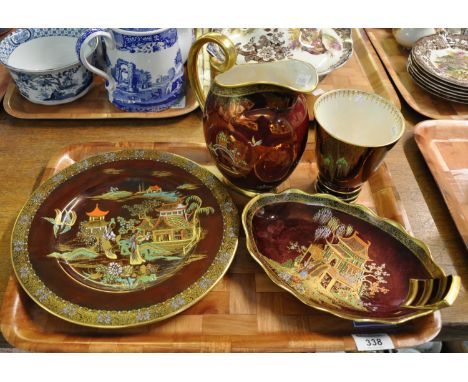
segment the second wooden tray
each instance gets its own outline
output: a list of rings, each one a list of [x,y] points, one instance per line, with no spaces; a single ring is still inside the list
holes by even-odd
[[[433,119],[468,119],[468,105],[464,105],[459,103],[446,101],[438,97],[432,95],[423,90],[413,81],[406,68],[409,51],[401,47],[394,38],[391,29],[366,29],[368,36],[375,48],[393,81],[407,103],[416,111]]]
[[[424,121],[415,126],[414,133],[415,139],[438,185],[458,229],[467,249],[468,249],[468,155],[466,154],[468,149],[468,121]]]
[[[248,254],[245,244],[245,239],[241,237],[235,259],[227,275],[201,301],[182,313],[164,321],[141,327],[113,330],[101,330],[78,326],[52,316],[34,303],[21,289],[11,277],[4,298],[1,321],[1,330],[7,341],[14,346],[29,351],[101,352],[158,351],[267,352],[356,351],[356,346],[351,334],[374,333],[388,333],[396,347],[408,347],[427,342],[436,336],[441,328],[441,318],[439,311],[398,326],[355,327],[352,322],[308,307],[274,284]],[[151,143],[91,143],[70,146],[51,158],[43,175],[42,181],[73,163],[96,153],[134,147],[169,151],[190,158],[219,175],[204,145]],[[357,201],[374,209],[378,214],[395,220],[409,229],[407,217],[395,190],[387,167],[383,164],[364,187]],[[310,142],[297,168],[281,189],[293,187],[313,193],[313,184],[317,171],[314,152],[314,143]]]
[[[68,103],[54,106],[35,104],[25,99],[19,92],[12,79],[8,86],[3,103],[5,111],[9,114],[17,118],[26,119],[99,119],[110,118],[114,119],[133,118],[167,118],[179,116],[189,113],[197,108],[198,104],[191,88],[188,85],[185,100],[185,106],[180,108],[171,108],[158,112],[127,112],[119,109],[109,102],[107,96],[107,92],[104,86],[104,80],[96,76],[87,94],[75,101]]]

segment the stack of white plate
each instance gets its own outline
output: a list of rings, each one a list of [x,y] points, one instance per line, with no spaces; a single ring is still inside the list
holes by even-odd
[[[408,59],[407,68],[408,72],[417,85],[431,94],[450,101],[466,104],[468,104],[468,35],[448,35],[436,34],[419,39],[414,46]]]

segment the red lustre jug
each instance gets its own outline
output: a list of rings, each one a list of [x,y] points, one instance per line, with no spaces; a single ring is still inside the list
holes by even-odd
[[[197,40],[189,52],[188,69],[189,79],[203,113],[204,134],[207,146],[219,170],[230,184],[243,191],[258,192],[270,191],[287,179],[299,162],[307,141],[309,120],[305,93],[313,91],[317,84],[318,78],[315,68],[311,65],[301,61],[293,60],[239,65],[235,66],[236,52],[234,45],[226,36],[216,33],[209,33]],[[226,58],[224,62],[212,60],[212,69],[219,73],[214,79],[206,99],[199,79],[197,65],[198,51],[208,42],[220,44]]]

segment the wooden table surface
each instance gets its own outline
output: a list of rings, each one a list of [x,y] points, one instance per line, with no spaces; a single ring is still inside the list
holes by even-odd
[[[50,157],[64,146],[74,143],[94,141],[131,141],[204,142],[201,119],[201,113],[199,109],[186,116],[162,120],[89,120],[85,121],[73,120],[22,120],[11,117],[2,109],[0,113],[0,239],[0,304],[3,299],[5,289],[11,269],[9,244],[11,232],[16,216],[40,178],[41,173]],[[437,340],[468,340],[468,254],[435,182],[413,138],[413,126],[424,118],[411,110],[402,99],[402,112],[407,120],[407,129],[402,139],[389,154],[386,161],[409,218],[414,235],[428,244],[436,260],[447,273],[456,273],[462,277],[462,288],[455,305],[442,311],[443,327]],[[0,336],[0,348],[5,340]]]

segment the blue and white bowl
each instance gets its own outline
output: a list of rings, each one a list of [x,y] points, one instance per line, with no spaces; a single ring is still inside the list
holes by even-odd
[[[14,31],[0,42],[0,63],[7,67],[20,92],[25,98],[34,103],[48,105],[56,105],[71,102],[86,94],[90,87],[93,79],[93,74],[80,63],[75,54],[75,46],[84,29],[80,28],[25,28]],[[95,43],[88,46],[87,57],[94,62],[97,44]]]

